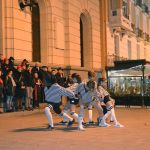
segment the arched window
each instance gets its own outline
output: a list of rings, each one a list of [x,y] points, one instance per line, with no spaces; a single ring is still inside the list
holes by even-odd
[[[81,67],[89,67],[87,68],[91,67],[92,69],[93,65],[93,57],[92,42],[92,32],[91,19],[89,13],[87,11],[83,12],[80,16],[80,53]]]
[[[84,61],[83,48],[83,24],[81,18],[80,19],[80,49],[81,63],[81,67],[84,67]]]

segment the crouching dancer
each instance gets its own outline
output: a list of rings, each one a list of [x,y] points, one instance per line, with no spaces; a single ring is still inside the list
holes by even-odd
[[[76,110],[76,106],[79,102],[79,99],[74,99],[67,97],[67,102],[64,107],[64,111],[67,115],[70,110],[70,114],[74,119],[75,117],[76,123],[78,120],[78,115],[75,110]],[[72,85],[71,85],[66,89],[68,89],[75,93],[78,86],[81,82],[81,78],[80,75],[76,74],[78,73],[73,73],[71,77],[72,81]],[[66,124],[68,120],[66,119],[68,118],[64,118],[59,124],[63,124],[62,125]]]
[[[94,94],[90,92],[88,86],[87,87],[88,81],[87,84],[83,82],[81,83],[80,83],[77,89],[76,93],[78,93],[79,94],[81,99],[80,103],[80,107],[78,117],[79,115],[78,120],[78,129],[82,131],[86,130],[84,129],[82,124],[84,115],[85,114],[85,110],[88,108],[92,108],[92,106],[94,106],[98,112],[99,116],[99,126],[102,127],[107,127],[108,125],[103,118],[103,112],[102,108],[100,104],[100,101],[95,98],[92,97],[95,97],[92,95]]]
[[[114,126],[118,128],[125,127],[119,123],[116,118],[114,107],[114,103],[111,97],[110,98],[110,94],[101,86],[97,86],[96,82],[91,80],[91,81],[88,82],[87,86],[92,89],[90,90],[93,91],[94,94],[93,95],[94,98],[98,99],[106,105],[107,112],[104,116],[103,118],[105,121],[107,117],[111,115],[114,122]]]
[[[53,78],[52,84],[50,88],[46,87],[44,89],[45,95],[45,99],[48,104],[48,105],[45,109],[45,113],[47,117],[49,125],[48,124],[48,129],[54,129],[53,119],[52,117],[51,110],[53,109],[55,113],[62,117],[64,117],[68,119],[69,121],[67,126],[69,127],[74,123],[74,119],[73,119],[66,114],[66,113],[62,111],[60,107],[61,105],[61,96],[65,96],[76,99],[75,95],[74,94],[74,93],[69,90],[64,88],[57,84],[57,78]]]

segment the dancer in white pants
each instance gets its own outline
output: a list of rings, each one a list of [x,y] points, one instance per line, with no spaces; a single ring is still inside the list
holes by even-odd
[[[71,98],[76,99],[76,98],[73,92],[69,90],[64,88],[57,84],[57,79],[55,78],[53,78],[53,82],[50,88],[46,87],[44,89],[45,94],[45,98],[48,104],[49,104],[45,109],[45,113],[48,119],[48,124],[49,122],[48,129],[54,129],[53,118],[52,119],[51,109],[53,109],[55,113],[59,114],[62,117],[64,117],[68,119],[69,120],[68,127],[69,127],[74,123],[74,119],[73,119],[66,114],[66,113],[62,111],[60,107],[61,103],[61,96],[67,96]]]
[[[103,127],[107,127],[109,125],[107,124],[106,124],[104,119],[103,118],[103,110],[100,104],[99,100],[95,99],[93,99],[93,93],[92,95],[89,91],[88,93],[88,88],[86,84],[87,83],[80,83],[77,89],[76,93],[78,93],[79,94],[81,99],[80,103],[80,107],[78,117],[79,115],[78,120],[78,129],[83,131],[84,129],[82,124],[84,115],[86,108],[93,106],[96,108],[99,114],[99,126]]]
[[[114,102],[112,101],[110,96],[108,92],[101,86],[97,86],[96,82],[91,80],[91,82],[90,80],[87,84],[87,88],[88,86],[90,93],[92,90],[92,92],[91,96],[93,93],[93,98],[98,99],[102,102],[103,101],[106,106],[107,110],[107,112],[104,116],[103,118],[105,121],[107,117],[111,115],[112,118],[114,122],[114,126],[118,128],[125,127],[117,121],[114,108]]]
[[[79,102],[79,99],[72,99],[71,97],[71,99],[67,97],[67,102],[64,107],[64,111],[67,115],[70,110],[70,115],[74,118],[75,118],[76,121],[78,121],[78,114],[74,111],[76,110],[76,106]],[[72,91],[72,93],[73,91],[75,95],[76,94],[75,92],[79,84],[80,82],[81,84],[81,79],[79,75],[77,73],[73,73],[71,77],[72,77],[73,83],[70,87],[66,88]],[[62,125],[66,124],[67,120],[68,122],[67,118],[64,118],[63,121],[60,122],[60,124],[64,124]]]

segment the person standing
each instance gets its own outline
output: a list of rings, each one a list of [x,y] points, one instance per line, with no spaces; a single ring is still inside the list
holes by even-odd
[[[33,92],[34,82],[32,74],[30,65],[28,64],[26,64],[26,68],[23,72],[24,81],[26,88],[26,108],[27,110],[31,110],[32,109],[31,104],[31,103],[33,99]]]
[[[39,102],[41,102],[42,98],[42,89],[41,84],[42,86],[42,82],[39,78],[38,75],[39,74],[35,72],[34,75],[34,82],[33,97],[33,108],[39,108]]]
[[[13,110],[13,100],[12,102],[14,94],[16,85],[15,81],[12,75],[13,75],[12,69],[11,71],[10,68],[7,72],[6,78],[5,81],[6,97],[7,111],[9,111],[9,112]]]
[[[22,72],[22,68],[21,66],[17,66],[17,71],[15,75],[16,86],[15,91],[16,106],[16,110],[22,109],[24,112],[25,108],[25,103],[26,89],[24,82],[23,74]]]
[[[64,76],[63,69],[62,68],[58,68],[57,70],[56,77],[59,85],[64,87],[64,86],[66,79]]]
[[[3,105],[3,90],[4,84],[2,78],[2,72],[0,68],[0,108],[1,108],[5,107]],[[1,110],[0,112],[1,114]],[[3,110],[2,111],[3,113]]]

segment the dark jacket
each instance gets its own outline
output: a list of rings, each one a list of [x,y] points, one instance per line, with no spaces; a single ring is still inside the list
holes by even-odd
[[[26,89],[24,81],[23,74],[22,72],[18,72],[17,70],[15,77],[16,86],[15,91],[15,95],[17,98],[21,98],[26,95]]]
[[[11,78],[8,76],[7,76],[5,80],[5,85],[6,95],[9,96],[14,96],[14,89]]]
[[[32,74],[27,70],[24,70],[23,73],[23,77],[25,86],[34,87],[34,83]]]
[[[0,99],[1,99],[3,95],[3,91],[4,85],[2,78],[0,76]]]

